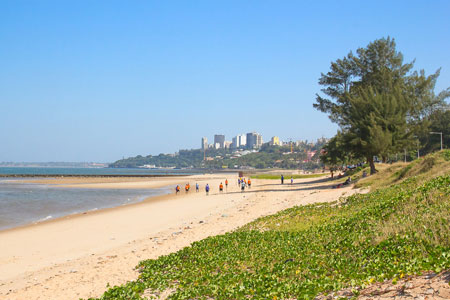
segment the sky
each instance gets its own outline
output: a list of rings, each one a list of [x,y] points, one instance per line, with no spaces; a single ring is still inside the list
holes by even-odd
[[[201,137],[205,136],[212,142],[214,134],[225,134],[227,140],[238,134],[255,131],[262,134],[265,142],[278,135],[282,140],[314,140],[321,137],[332,137],[338,128],[324,114],[314,109],[315,94],[320,92],[319,76],[328,71],[332,62],[377,39],[390,36],[396,40],[398,50],[404,54],[405,62],[415,60],[415,69],[431,74],[442,67],[436,87],[436,93],[450,86],[450,1],[110,1],[38,1],[2,0],[0,4],[0,161],[29,162],[61,161],[84,162],[113,162],[124,157],[175,152],[179,149],[200,148]]]

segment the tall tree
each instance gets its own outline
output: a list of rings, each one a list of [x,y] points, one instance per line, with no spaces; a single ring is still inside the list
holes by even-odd
[[[404,63],[402,54],[396,50],[395,40],[388,37],[371,42],[367,47],[357,49],[356,55],[351,52],[344,58],[331,63],[330,71],[320,77],[319,84],[323,86],[321,90],[325,97],[317,94],[314,106],[318,110],[328,114],[330,119],[339,125],[352,151],[366,157],[370,163],[374,155],[380,155],[384,157],[398,150],[410,141],[411,137],[428,125],[425,121],[432,111],[442,103],[442,99],[434,95],[434,87],[440,71],[426,77],[424,71],[416,72],[411,71],[415,62]],[[376,171],[372,162],[371,167],[371,173]]]
[[[403,95],[400,87],[388,87],[391,92],[379,91],[370,86],[365,88],[360,87],[355,95],[349,96],[350,107],[348,112],[349,116],[348,120],[349,124],[344,136],[348,146],[352,152],[365,157],[370,166],[372,175],[376,171],[373,157],[380,154],[385,162],[389,152],[401,150],[413,138],[412,134],[408,129],[406,118],[410,101]]]

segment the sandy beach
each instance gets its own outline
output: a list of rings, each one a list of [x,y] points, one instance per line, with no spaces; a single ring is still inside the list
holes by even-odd
[[[118,285],[134,279],[138,276],[134,268],[141,260],[153,258],[176,251],[198,240],[233,230],[259,217],[270,214],[289,207],[316,202],[325,202],[337,200],[341,195],[349,195],[356,192],[349,187],[338,189],[331,189],[332,183],[323,178],[297,179],[294,183],[281,185],[278,180],[252,180],[252,188],[242,193],[237,185],[237,176],[229,174],[211,174],[165,178],[75,178],[47,179],[39,182],[71,187],[96,188],[152,188],[180,184],[183,190],[177,195],[173,194],[151,198],[139,203],[93,212],[89,212],[0,232],[0,299],[76,299],[100,296],[105,290],[107,284]],[[230,184],[224,192],[220,193],[218,187],[220,182],[225,182],[226,177]],[[183,189],[186,182],[191,183],[191,192],[185,193]],[[204,187],[207,182],[211,187],[210,195],[206,195]],[[200,193],[195,192],[195,182],[200,184]]]

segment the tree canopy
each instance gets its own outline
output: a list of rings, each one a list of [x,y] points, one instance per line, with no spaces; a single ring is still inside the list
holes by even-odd
[[[380,156],[385,160],[390,153],[395,153],[410,144],[419,133],[426,131],[429,125],[428,119],[436,110],[442,107],[444,99],[449,96],[449,89],[438,95],[434,93],[435,84],[439,75],[440,69],[427,77],[424,71],[413,71],[414,62],[403,63],[403,54],[396,50],[395,40],[388,37],[371,42],[367,47],[357,49],[356,54],[350,53],[343,58],[331,63],[330,71],[320,76],[319,83],[322,87],[321,91],[324,95],[316,94],[316,101],[313,105],[318,110],[328,114],[331,121],[336,123],[341,129],[339,140],[344,147],[356,155],[365,157],[371,167],[371,174],[376,171],[372,156]]]

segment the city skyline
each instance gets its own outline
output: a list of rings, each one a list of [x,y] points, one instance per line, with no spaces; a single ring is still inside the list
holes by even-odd
[[[294,139],[290,138],[287,140],[283,140],[278,136],[272,136],[269,141],[265,142],[261,134],[254,132],[250,132],[245,134],[238,134],[232,137],[231,141],[227,141],[225,135],[219,134],[214,134],[214,142],[211,144],[208,143],[208,138],[204,136],[201,139],[201,144],[200,149],[204,150],[212,148],[217,149],[225,148],[238,149],[240,148],[245,149],[258,149],[264,144],[268,144],[278,146],[288,145],[293,143],[297,146],[301,143],[307,143],[312,141],[307,139]],[[311,140],[320,142],[329,139],[322,136],[323,137]],[[253,140],[250,141],[250,145],[246,142],[253,136]],[[223,146],[228,144],[228,147]]]

